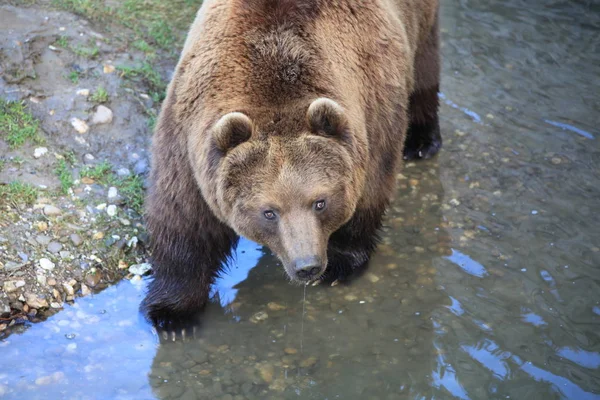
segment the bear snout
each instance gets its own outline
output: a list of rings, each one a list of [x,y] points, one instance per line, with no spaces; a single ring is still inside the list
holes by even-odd
[[[292,270],[295,275],[293,278],[297,279],[301,281],[308,281],[313,280],[319,276],[324,269],[323,264],[319,257],[315,256],[311,256],[298,259],[293,262],[293,266]]]

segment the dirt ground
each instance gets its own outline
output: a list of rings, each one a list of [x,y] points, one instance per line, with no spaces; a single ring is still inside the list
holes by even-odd
[[[201,2],[187,0],[171,2],[129,0],[124,2],[85,0],[58,0],[54,1],[13,1],[0,7],[0,333],[16,324],[43,319],[76,297],[100,290],[122,277],[137,279],[148,270],[145,235],[142,222],[144,192],[149,164],[148,147],[156,117],[188,26]]]

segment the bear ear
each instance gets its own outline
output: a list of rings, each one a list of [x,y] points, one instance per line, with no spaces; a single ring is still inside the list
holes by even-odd
[[[221,117],[213,127],[213,136],[216,147],[221,151],[225,153],[250,139],[253,131],[253,124],[249,117],[242,113],[238,112],[232,112]]]
[[[328,98],[318,98],[312,102],[307,111],[307,118],[308,124],[312,133],[315,134],[334,137],[340,137],[344,134],[348,127],[348,122],[343,108],[336,102]]]

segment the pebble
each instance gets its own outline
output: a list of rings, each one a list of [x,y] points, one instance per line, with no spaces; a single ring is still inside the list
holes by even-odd
[[[87,296],[87,295],[91,294],[91,291],[87,285],[83,284],[81,284],[81,291],[83,296]]]
[[[562,159],[558,157],[553,157],[551,160],[552,164],[557,165],[562,163]]]
[[[88,89],[81,89],[77,90],[76,94],[82,96],[86,97],[90,95],[90,90]]]
[[[71,120],[71,124],[76,131],[81,134],[85,134],[89,131],[89,127],[86,122],[78,118],[72,118]]]
[[[454,198],[449,201],[450,205],[455,206],[455,207],[460,205],[460,201]]]
[[[108,124],[112,122],[113,118],[113,112],[108,107],[101,105],[97,107],[97,109],[92,118],[92,123],[95,124]]]
[[[145,174],[148,170],[149,166],[148,161],[144,159],[140,159],[142,160],[137,161],[133,168],[136,175],[141,175]]]
[[[147,263],[143,263],[141,264],[135,264],[129,267],[129,272],[135,275],[143,276],[144,275],[148,273],[152,268],[151,264]]]
[[[59,253],[62,249],[63,248],[62,244],[61,244],[57,242],[50,242],[47,247],[47,250],[51,253],[55,253],[53,254]]]
[[[258,312],[251,317],[250,318],[250,322],[254,323],[258,323],[268,319],[268,315],[266,312],[262,311],[261,311],[259,312]]]
[[[128,264],[123,260],[119,260],[118,263],[118,268],[122,270],[122,269],[126,269],[128,268]]]
[[[110,205],[106,208],[107,214],[111,217],[112,217],[116,216],[117,212],[117,208],[116,205]]]
[[[302,361],[300,364],[301,367],[306,368],[314,366],[317,362],[318,361],[317,357],[313,356],[310,357]]]
[[[25,286],[25,281],[19,280],[21,281],[5,281],[3,285],[3,291],[6,293],[11,293],[16,291],[20,288],[24,286]]]
[[[93,237],[94,240],[100,240],[104,238],[104,233],[102,232],[98,232],[94,234]]]
[[[46,286],[47,282],[47,279],[45,275],[41,275],[40,273],[40,275],[36,275],[36,280],[40,285],[45,286]]]
[[[92,154],[88,153],[87,152],[84,156],[84,161],[88,162],[92,162],[91,161],[95,160],[95,158]]]
[[[62,212],[60,209],[52,205],[45,205],[43,209],[43,213],[47,216],[56,216],[61,214]]]
[[[31,308],[40,309],[46,308],[50,307],[46,299],[42,297],[38,297],[36,294],[32,293],[25,293],[26,302]]]
[[[131,171],[127,168],[119,168],[117,171],[117,175],[121,177],[127,176],[131,175]]]
[[[82,238],[77,234],[71,234],[70,237],[71,242],[77,247],[81,245],[83,242]]]
[[[105,64],[103,67],[103,71],[105,74],[109,74],[114,72],[115,70],[115,66],[110,64]]]
[[[265,363],[260,365],[259,364],[258,368],[261,378],[268,384],[269,384],[273,381],[274,369],[273,365]]]
[[[538,213],[538,211],[536,210],[532,210],[531,213],[533,215],[537,215]]]
[[[43,258],[39,260],[39,264],[42,269],[51,271],[52,270],[55,268],[55,264],[53,262],[46,258]]]
[[[63,283],[63,287],[68,296],[73,296],[74,294],[74,288],[68,283]]]
[[[369,281],[373,283],[377,283],[380,279],[378,276],[371,273],[368,273],[366,276],[366,277]]]
[[[35,240],[38,244],[46,246],[52,241],[52,238],[46,235],[40,235],[36,236]]]
[[[50,304],[51,308],[55,309],[59,309],[63,307],[62,306],[60,303],[56,302],[53,302]]]
[[[356,301],[358,299],[356,295],[352,294],[347,294],[349,295],[344,296],[344,299],[347,301]]]
[[[108,196],[107,194],[108,199],[115,199],[118,195],[118,191],[116,187],[110,187],[108,190]]]
[[[267,306],[269,310],[274,311],[286,310],[286,307],[275,302],[269,302]]]
[[[46,222],[42,221],[36,224],[36,228],[41,232],[46,231],[48,228],[48,224]]]
[[[290,347],[284,349],[284,351],[285,353],[290,355],[297,354],[298,352],[298,350],[294,348],[288,348]]]
[[[39,147],[34,150],[34,158],[38,159],[48,153],[48,149],[45,147]]]

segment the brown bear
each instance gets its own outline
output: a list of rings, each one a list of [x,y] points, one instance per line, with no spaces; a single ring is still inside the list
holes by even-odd
[[[402,159],[433,157],[441,145],[438,118],[439,61],[438,0],[205,0],[189,33],[159,117],[153,143],[151,182],[146,205],[146,224],[151,237],[154,277],[141,308],[156,325],[185,320],[207,303],[210,286],[241,235],[271,249],[281,261],[292,282],[343,279],[367,263],[376,246],[382,218],[394,190],[396,171]]]

